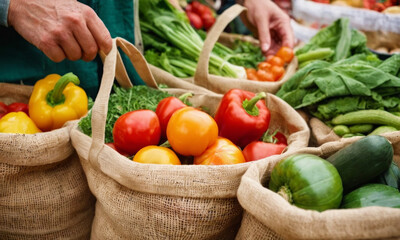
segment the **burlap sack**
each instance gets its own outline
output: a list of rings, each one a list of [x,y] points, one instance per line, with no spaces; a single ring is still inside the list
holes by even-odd
[[[200,55],[196,70],[195,76],[190,78],[178,78],[160,68],[150,65],[151,72],[159,79],[164,79],[159,81],[169,81],[165,79],[169,79],[172,81],[179,81],[183,80],[205,88],[217,93],[224,93],[231,89],[233,85],[234,87],[253,92],[258,92],[262,91],[275,94],[278,91],[281,85],[285,82],[295,73],[297,66],[297,58],[294,58],[290,64],[286,67],[285,74],[279,81],[273,82],[269,82],[253,81],[245,79],[240,79],[225,77],[209,74],[208,70],[210,54],[216,42],[220,39],[222,43],[229,45],[236,39],[241,39],[255,43],[259,42],[249,37],[237,35],[222,34],[226,26],[242,12],[246,10],[245,8],[239,5],[234,5],[225,11],[218,17],[216,22],[207,34],[202,51]]]
[[[89,183],[89,187],[97,199],[95,216],[92,228],[92,239],[233,239],[237,232],[241,220],[242,210],[236,198],[236,193],[241,177],[251,163],[219,166],[173,165],[142,164],[131,161],[104,144],[104,132],[109,96],[115,75],[122,86],[130,85],[119,67],[120,63],[117,56],[117,45],[128,55],[139,74],[149,87],[158,87],[143,57],[136,48],[125,40],[118,38],[113,40],[114,47],[105,59],[104,70],[101,87],[92,110],[92,138],[82,133],[77,126],[70,132],[73,145],[77,151]],[[305,123],[290,106],[275,96],[269,95],[268,104],[272,112],[272,126],[280,126],[289,136],[289,151],[308,145],[309,131]],[[206,106],[214,113],[222,95],[213,93],[197,93],[193,91],[195,95],[191,100],[194,106]],[[171,93],[178,94],[189,91],[187,89],[167,89]]]
[[[29,135],[0,133],[0,239],[47,239],[51,240],[58,239],[88,239],[90,235],[90,229],[94,214],[94,198],[90,192],[78,157],[71,144],[69,134],[70,127],[65,127],[49,132]],[[32,91],[32,87],[12,84],[0,83],[0,100],[8,104],[17,101],[27,103]]]
[[[294,153],[284,153],[286,154],[277,156],[267,162],[260,162],[256,165],[251,165],[243,177],[238,190],[238,200],[245,211],[239,232],[236,239],[348,239],[400,239],[400,230],[399,226],[400,218],[400,209],[381,207],[370,207],[354,209],[341,209],[329,210],[321,212],[301,209],[290,204],[279,195],[262,186],[261,182],[268,181],[272,170],[276,163]],[[326,158],[346,146],[361,138],[359,136],[352,138],[344,138],[339,141],[327,143],[317,148],[305,148],[295,151],[295,153],[309,153]],[[396,147],[400,141],[400,135],[388,138],[393,145],[395,154],[394,160],[399,164],[398,156],[400,152],[400,148]]]

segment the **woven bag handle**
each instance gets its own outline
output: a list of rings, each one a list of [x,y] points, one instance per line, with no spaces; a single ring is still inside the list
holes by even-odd
[[[125,39],[117,37],[112,40],[112,49],[108,55],[104,57],[104,61],[103,74],[99,91],[92,109],[92,117],[91,121],[92,127],[92,142],[89,154],[89,159],[92,164],[98,166],[97,157],[99,153],[104,146],[105,132],[106,121],[108,108],[108,103],[114,80],[117,75],[117,80],[120,85],[126,88],[128,88],[132,86],[118,51],[118,47],[127,55],[139,75],[147,85],[147,86],[157,88],[157,85],[151,73],[148,65],[144,57],[136,47]]]
[[[197,66],[194,78],[194,83],[197,85],[202,86],[210,90],[209,81],[209,73],[208,69],[210,56],[213,48],[216,43],[226,27],[232,21],[244,11],[247,9],[239,4],[236,4],[226,10],[219,16],[214,24],[208,33],[206,38],[204,42],[203,48],[200,54],[199,60]]]

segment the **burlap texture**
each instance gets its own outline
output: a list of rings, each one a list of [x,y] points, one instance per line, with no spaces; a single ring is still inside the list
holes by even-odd
[[[400,209],[380,207],[369,207],[354,209],[339,209],[329,210],[322,212],[301,209],[290,204],[279,195],[260,185],[268,181],[272,170],[276,163],[293,153],[287,153],[272,158],[267,162],[260,162],[249,167],[248,171],[244,175],[238,190],[238,200],[245,211],[239,232],[236,239],[400,239],[400,230],[399,226],[400,218]],[[319,147],[313,148],[305,148],[297,150],[294,153],[309,153],[326,158],[346,146],[361,138],[355,137],[353,138],[344,138],[335,142],[329,142]],[[393,144],[396,156],[395,161],[399,163],[397,155],[399,155],[399,149],[395,147],[400,140],[400,136],[388,139]]]
[[[78,157],[71,144],[69,133],[70,127],[65,127],[49,132],[34,134],[12,134],[0,133],[0,239],[89,239],[90,231],[94,213],[94,198],[90,192]],[[30,86],[0,83],[0,100],[8,104],[17,101],[27,103],[32,90]]]
[[[114,45],[110,54],[105,58],[104,73],[99,93],[92,111],[92,138],[82,133],[77,126],[72,129],[71,134],[72,142],[79,156],[89,183],[89,187],[97,199],[95,219],[92,229],[92,239],[234,239],[240,224],[242,210],[236,198],[236,193],[241,177],[251,163],[217,166],[183,165],[179,166],[136,163],[119,154],[104,144],[104,133],[105,121],[108,105],[108,99],[114,79],[114,73],[122,86],[129,85],[118,60],[116,46],[117,45],[128,55],[139,74],[149,86],[156,87],[156,83],[149,70],[143,57],[133,45],[122,39],[118,38],[113,40]],[[289,151],[308,145],[309,131],[306,124],[294,109],[275,96],[269,95],[267,103],[272,112],[271,126],[279,126],[289,137]],[[215,111],[222,96],[196,86],[192,86],[187,89],[179,89],[179,83],[166,81],[166,85],[175,84],[176,89],[167,89],[168,92],[178,95],[188,91],[194,92],[194,97],[190,98],[194,106],[207,106],[211,112]]]
[[[196,71],[195,76],[190,78],[180,78],[176,77],[162,69],[152,66],[151,67],[152,73],[162,79],[168,78],[171,81],[179,81],[183,80],[188,82],[205,88],[217,93],[224,93],[230,90],[233,87],[253,92],[258,92],[262,91],[275,94],[284,82],[285,82],[295,73],[297,66],[297,57],[293,58],[292,62],[286,67],[284,76],[279,81],[273,82],[252,81],[245,79],[224,77],[215,75],[209,74],[208,70],[210,54],[215,44],[218,40],[228,46],[232,44],[235,39],[239,39],[253,43],[258,43],[258,41],[250,37],[245,37],[240,35],[228,34],[222,33],[227,25],[242,12],[246,10],[245,8],[237,4],[231,7],[225,11],[218,17],[216,22],[207,34],[202,51],[200,55]]]

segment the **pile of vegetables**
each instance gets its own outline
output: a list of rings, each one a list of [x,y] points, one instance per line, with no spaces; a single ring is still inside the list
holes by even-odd
[[[363,110],[382,110],[394,114],[390,119],[397,119],[396,115],[400,110],[400,55],[396,54],[386,60],[382,61],[366,47],[366,37],[356,30],[350,29],[348,19],[339,19],[313,37],[308,44],[296,51],[301,68],[286,82],[276,94],[296,109],[303,109],[310,114],[320,119],[330,126],[340,124],[342,122],[332,120],[340,115]],[[390,121],[380,122],[371,117],[368,121],[358,120],[356,124],[373,124],[374,128],[383,125],[389,125],[399,129]],[[356,116],[363,116],[357,112]]]
[[[114,92],[110,97],[105,132],[105,140],[107,145],[123,155],[136,162],[158,164],[171,164],[175,165],[186,164],[217,165],[242,163],[257,160],[268,156],[282,153],[287,145],[286,136],[280,132],[268,133],[270,113],[263,99],[267,96],[263,93],[256,94],[238,89],[233,89],[224,95],[214,117],[199,108],[191,107],[187,99],[191,94],[185,94],[180,97],[174,97],[165,92],[142,85],[124,89],[114,86]],[[86,117],[81,119],[79,123],[81,131],[87,135],[91,135],[91,112]]]
[[[300,208],[321,211],[339,208],[357,208],[371,206],[378,206],[400,208],[400,171],[397,165],[393,161],[393,147],[385,137],[375,135],[364,137],[357,141],[338,151],[326,159],[310,154],[294,154],[280,161],[272,170],[268,188],[277,193],[290,203]]]
[[[88,98],[84,90],[78,86],[80,82],[77,76],[72,73],[68,73],[62,76],[55,74],[51,74],[36,82],[29,100],[29,105],[22,103],[13,103],[8,106],[0,102],[0,133],[7,133],[34,134],[36,133],[54,130],[62,127],[68,121],[78,119],[87,114],[88,108]]]
[[[203,38],[199,35],[191,25],[185,13],[176,9],[166,0],[141,0],[139,9],[140,19],[140,24],[145,50],[145,57],[148,62],[169,72],[178,77],[182,77],[193,76],[204,42]],[[246,78],[245,68],[234,65],[227,61],[224,57],[233,51],[219,44],[218,47],[211,53],[209,71],[213,74],[236,78]]]

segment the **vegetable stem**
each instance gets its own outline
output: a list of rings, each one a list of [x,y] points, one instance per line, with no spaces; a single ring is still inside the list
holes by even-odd
[[[287,201],[291,204],[293,203],[292,195],[290,190],[288,186],[286,185],[284,185],[280,187],[277,193],[278,194],[281,196]]]
[[[243,101],[242,105],[243,107],[249,115],[256,116],[258,116],[259,112],[258,108],[256,105],[256,104],[259,100],[267,98],[266,97],[266,93],[264,92],[259,92],[261,93],[257,93],[252,99]]]
[[[80,83],[79,78],[74,74],[71,72],[65,74],[58,80],[53,89],[47,95],[47,101],[51,106],[55,106],[61,104],[65,101],[65,96],[62,94],[65,88],[69,83],[74,83],[72,84],[79,85]]]

